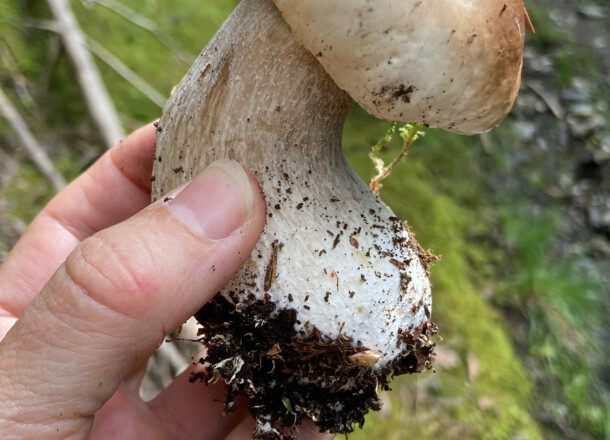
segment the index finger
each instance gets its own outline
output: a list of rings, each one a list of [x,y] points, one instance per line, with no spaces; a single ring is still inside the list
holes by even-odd
[[[97,232],[127,219],[150,203],[150,177],[154,160],[155,127],[150,124],[133,133],[107,152],[84,173],[53,198],[50,202],[33,221],[0,267],[0,316],[19,317],[25,308],[42,288],[69,254],[81,241]]]

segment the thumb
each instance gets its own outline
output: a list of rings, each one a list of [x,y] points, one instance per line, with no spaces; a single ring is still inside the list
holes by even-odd
[[[25,428],[32,439],[32,429],[44,430],[35,438],[49,438],[45,434],[58,435],[57,430],[84,433],[90,428],[93,414],[110,398],[120,383],[154,351],[165,335],[177,327],[215,295],[249,255],[261,232],[265,221],[265,206],[256,183],[236,161],[223,160],[214,163],[182,190],[151,205],[130,219],[94,235],[76,248],[27,309],[0,344],[0,431],[4,432],[1,418],[6,417],[13,429]]]

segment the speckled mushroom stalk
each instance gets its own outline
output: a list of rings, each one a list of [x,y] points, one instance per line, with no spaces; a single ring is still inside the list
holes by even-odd
[[[196,176],[205,166],[220,158],[233,158],[243,164],[254,174],[266,198],[268,217],[264,233],[249,260],[223,290],[225,294],[250,295],[273,302],[279,307],[298,310],[298,329],[305,329],[307,323],[314,325],[325,337],[336,339],[341,333],[382,356],[376,366],[382,367],[400,353],[399,330],[414,329],[427,320],[431,309],[429,282],[415,244],[399,220],[354,173],[343,156],[341,145],[342,126],[353,100],[337,87],[315,58],[295,39],[271,2],[249,1],[242,4],[204,51],[174,93],[159,123],[154,188],[155,198]]]
[[[318,60],[297,40],[271,0],[244,0],[205,49],[173,94],[158,124],[153,190],[155,199],[196,176],[216,159],[232,158],[247,166],[259,183],[266,198],[268,217],[265,230],[253,253],[215,299],[197,314],[208,349],[207,372],[198,377],[205,380],[225,380],[229,389],[227,409],[233,409],[233,395],[245,394],[257,423],[256,438],[282,438],[282,428],[296,425],[307,417],[325,430],[349,433],[369,409],[378,409],[377,385],[386,386],[388,373],[402,374],[428,369],[433,354],[430,287],[427,271],[429,259],[400,221],[355,174],[342,155],[341,140],[342,126],[353,99],[338,87]],[[393,100],[404,106],[417,99],[416,88],[400,82],[391,88],[380,84],[371,97],[381,107]],[[312,42],[317,58],[325,58]]]

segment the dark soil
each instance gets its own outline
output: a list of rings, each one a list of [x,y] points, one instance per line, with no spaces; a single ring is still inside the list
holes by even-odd
[[[313,326],[305,325],[305,330],[298,333],[295,329],[297,312],[293,309],[277,309],[274,303],[249,298],[246,303],[217,294],[215,299],[206,305],[195,315],[202,327],[199,333],[207,348],[207,356],[198,362],[207,365],[204,372],[193,374],[190,380],[210,382],[224,381],[228,388],[225,409],[228,413],[236,409],[235,397],[242,395],[247,397],[249,410],[257,423],[253,436],[262,440],[295,439],[294,434],[302,420],[310,419],[323,431],[334,433],[349,433],[364,423],[364,415],[370,410],[378,410],[382,407],[377,388],[387,391],[390,376],[419,372],[431,368],[435,344],[430,340],[436,332],[436,326],[429,321],[412,332],[402,332],[396,344],[406,342],[406,348],[390,366],[375,370],[366,360],[368,349],[352,339],[342,335],[334,340],[327,339]]]

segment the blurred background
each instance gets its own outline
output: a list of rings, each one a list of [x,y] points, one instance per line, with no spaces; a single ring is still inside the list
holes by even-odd
[[[429,129],[385,182],[380,196],[411,226],[422,246],[443,257],[433,269],[434,317],[444,341],[439,343],[436,372],[397,378],[379,413],[369,415],[363,429],[349,439],[610,439],[609,349],[610,259],[610,5],[607,0],[528,0],[526,5],[537,32],[526,37],[523,85],[512,113],[502,125],[488,134],[468,138]],[[38,211],[62,185],[80,174],[109,146],[108,136],[103,136],[87,102],[87,95],[77,79],[83,68],[70,54],[49,5],[57,0],[1,0],[0,11],[0,262]],[[84,33],[87,45],[125,133],[159,116],[165,99],[238,1],[232,0],[74,0],[68,3]],[[345,128],[344,149],[351,163],[366,182],[374,173],[367,152],[385,133],[389,125],[353,108]],[[164,385],[186,361],[175,360],[188,350],[174,343],[151,363],[147,380],[148,396]],[[381,156],[389,161],[398,153],[399,141],[386,145]]]

